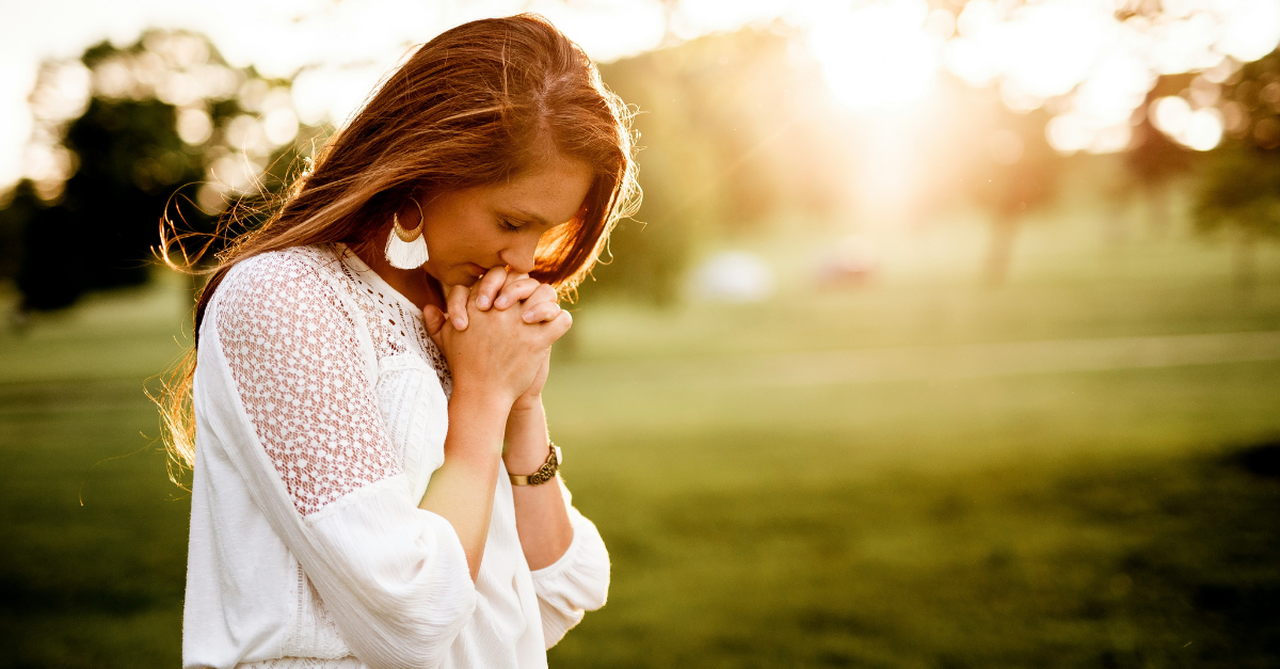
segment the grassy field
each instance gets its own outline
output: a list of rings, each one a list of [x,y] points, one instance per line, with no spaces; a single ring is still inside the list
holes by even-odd
[[[973,282],[974,235],[940,230],[884,245],[885,271],[871,285],[855,290],[817,291],[804,278],[813,247],[770,243],[784,278],[776,299],[749,307],[688,304],[666,311],[601,304],[579,314],[572,355],[559,354],[547,393],[552,430],[567,454],[565,473],[579,507],[600,526],[615,563],[610,601],[550,652],[556,667],[1275,667],[1280,660],[1280,346],[1271,334],[1280,330],[1280,264],[1274,250],[1262,258],[1259,285],[1246,295],[1231,284],[1228,249],[1175,239],[1105,248],[1076,224],[1028,229],[1009,286],[990,291]],[[182,287],[172,281],[151,289],[95,298],[79,309],[0,335],[0,622],[7,651],[0,665],[30,667],[174,666],[178,660],[188,501],[166,478],[154,412],[141,392],[143,378],[162,369],[179,351]]]

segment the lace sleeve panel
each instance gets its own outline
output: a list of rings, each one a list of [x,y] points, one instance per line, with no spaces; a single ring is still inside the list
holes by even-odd
[[[321,274],[324,270],[284,251],[243,261],[219,287],[215,325],[236,386],[256,433],[300,514],[308,516],[348,493],[401,472],[366,378],[356,326],[332,284]]]

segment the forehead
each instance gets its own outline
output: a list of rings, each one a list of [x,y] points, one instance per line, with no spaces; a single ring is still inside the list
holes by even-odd
[[[569,220],[578,212],[592,182],[592,171],[585,163],[575,160],[557,160],[528,171],[507,182],[485,187],[483,196],[490,205],[506,213],[521,215],[548,225],[555,225]]]

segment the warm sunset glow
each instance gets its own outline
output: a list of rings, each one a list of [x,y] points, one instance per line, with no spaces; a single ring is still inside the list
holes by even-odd
[[[859,7],[851,11],[833,10],[825,16],[817,17],[809,32],[809,47],[822,65],[825,78],[837,98],[854,108],[894,106],[921,98],[930,88],[936,75],[938,43],[923,29],[929,14],[925,0],[890,0]]]
[[[921,0],[868,0],[861,2],[758,0],[682,0],[674,4],[648,0],[572,3],[557,0],[424,3],[411,0],[283,0],[279,2],[232,0],[212,4],[166,0],[138,0],[122,4],[69,0],[57,4],[30,3],[0,50],[7,67],[0,71],[0,189],[25,174],[57,175],[48,159],[24,155],[33,124],[27,100],[41,58],[73,58],[87,45],[105,38],[120,46],[131,42],[147,27],[186,28],[208,34],[233,68],[252,64],[267,77],[297,75],[287,104],[259,110],[252,128],[246,120],[236,130],[237,142],[262,150],[289,141],[300,124],[341,123],[410,47],[449,27],[473,18],[527,11],[542,12],[596,58],[607,61],[715,32],[771,23],[803,34],[802,44],[818,60],[832,95],[852,109],[873,111],[917,106],[934,90],[939,66],[975,86],[996,85],[1006,106],[1022,112],[1048,105],[1054,116],[1045,133],[1058,152],[1115,152],[1129,146],[1131,123],[1159,74],[1204,72],[1183,96],[1188,104],[1185,122],[1158,126],[1176,140],[1201,151],[1216,147],[1225,129],[1239,123],[1240,111],[1216,100],[1216,87],[1244,63],[1268,54],[1280,41],[1280,0],[1184,0],[1160,3],[1158,15],[1120,20],[1117,0],[1045,0],[1023,4],[976,0],[957,5],[959,15]],[[179,131],[184,141],[200,145],[210,133],[195,101],[235,84],[219,68],[199,67],[201,46],[178,43],[170,50],[193,65],[148,84],[160,98],[182,108]],[[150,70],[141,60],[102,67],[93,85],[122,95]],[[64,104],[75,105],[86,85],[70,67]]]

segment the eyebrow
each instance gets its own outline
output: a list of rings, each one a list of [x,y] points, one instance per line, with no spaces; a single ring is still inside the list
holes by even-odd
[[[521,217],[531,220],[545,227],[554,227],[554,225],[541,216],[535,213],[527,211],[517,207],[513,207],[512,210]]]

